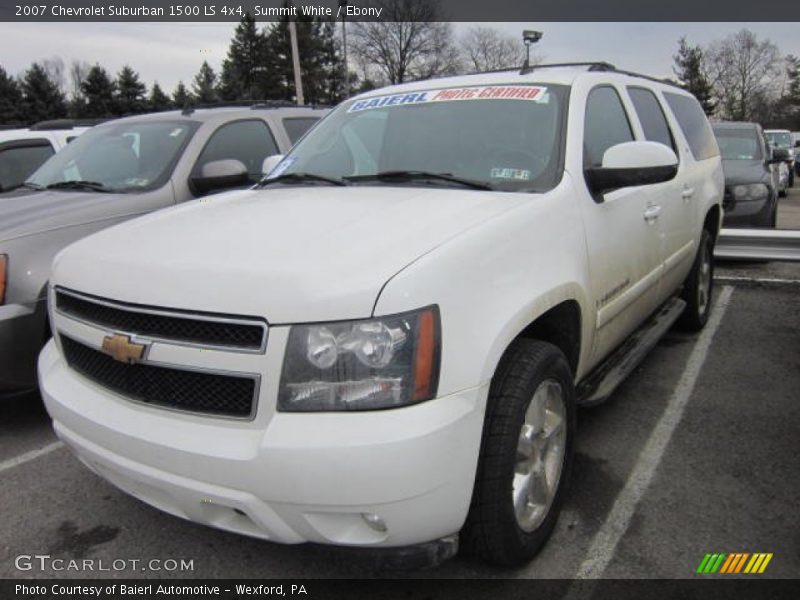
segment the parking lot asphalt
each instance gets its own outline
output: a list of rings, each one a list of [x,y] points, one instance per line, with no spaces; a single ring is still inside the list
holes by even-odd
[[[0,577],[192,577],[303,578],[318,577],[553,578],[592,577],[647,578],[691,578],[706,552],[768,552],[774,555],[762,577],[796,577],[800,571],[800,539],[796,509],[800,491],[800,264],[728,263],[717,266],[716,307],[718,318],[700,336],[670,332],[605,405],[579,411],[576,463],[566,505],[553,537],[537,558],[522,570],[497,569],[460,556],[433,569],[402,572],[377,570],[368,558],[322,547],[277,545],[211,529],[161,513],[126,495],[88,471],[56,440],[38,396],[0,401]],[[17,570],[15,557],[36,554],[66,559],[102,559],[107,564],[119,559],[182,559],[194,561],[192,571],[153,572],[129,569],[99,573],[90,571]],[[800,191],[792,190],[791,199],[800,202]],[[758,283],[778,278],[785,283]]]

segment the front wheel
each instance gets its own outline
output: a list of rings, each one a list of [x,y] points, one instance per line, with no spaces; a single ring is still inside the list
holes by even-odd
[[[710,313],[713,288],[713,239],[708,231],[704,229],[701,237],[700,242],[693,266],[684,284],[681,296],[686,303],[684,311],[678,321],[679,328],[688,331],[699,331],[705,326]]]
[[[520,339],[509,348],[493,379],[489,395],[475,487],[467,521],[461,533],[461,547],[491,563],[504,566],[515,566],[527,562],[540,550],[551,534],[558,518],[571,465],[575,423],[574,388],[572,374],[564,354],[555,346],[541,341]]]

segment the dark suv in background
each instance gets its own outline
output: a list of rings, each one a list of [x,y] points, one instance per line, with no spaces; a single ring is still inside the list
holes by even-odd
[[[774,228],[776,224],[779,183],[776,165],[786,160],[788,152],[781,148],[770,149],[762,127],[756,123],[736,122],[712,123],[722,157],[725,177],[724,217],[723,227],[734,227]]]

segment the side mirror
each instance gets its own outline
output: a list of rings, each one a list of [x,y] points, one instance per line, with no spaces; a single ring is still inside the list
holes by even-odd
[[[201,167],[199,175],[195,176],[190,179],[190,184],[194,191],[203,194],[213,191],[236,187],[246,185],[249,181],[249,177],[247,168],[241,161],[233,159],[225,159],[206,163]]]
[[[770,162],[773,163],[779,163],[788,160],[790,157],[788,149],[784,148],[773,148],[771,155]]]
[[[275,154],[277,155],[272,155],[265,158],[262,165],[262,176],[266,176],[270,174],[284,158],[284,155],[280,154]]]
[[[597,202],[603,202],[603,194],[621,188],[656,184],[672,180],[677,175],[678,165],[678,158],[673,150],[661,143],[646,141],[633,141],[615,145],[605,151],[601,167],[590,167],[585,170],[586,181]]]
[[[800,139],[799,139],[794,142],[794,147],[796,148],[800,148]]]

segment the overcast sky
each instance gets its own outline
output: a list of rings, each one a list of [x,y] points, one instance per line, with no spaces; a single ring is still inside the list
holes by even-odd
[[[100,64],[115,74],[125,64],[130,64],[148,85],[156,80],[170,93],[179,80],[189,83],[205,59],[217,71],[225,57],[235,23],[0,23],[0,64],[13,75],[21,73],[34,61],[58,55],[68,64],[74,59]],[[660,77],[671,75],[672,55],[676,52],[678,38],[684,34],[691,43],[705,44],[746,27],[776,43],[783,53],[800,55],[800,37],[796,23],[488,23],[516,37],[526,28],[544,31],[544,37],[535,50],[549,63],[585,60],[605,60],[619,67]],[[470,24],[454,23],[456,35],[467,29]]]

